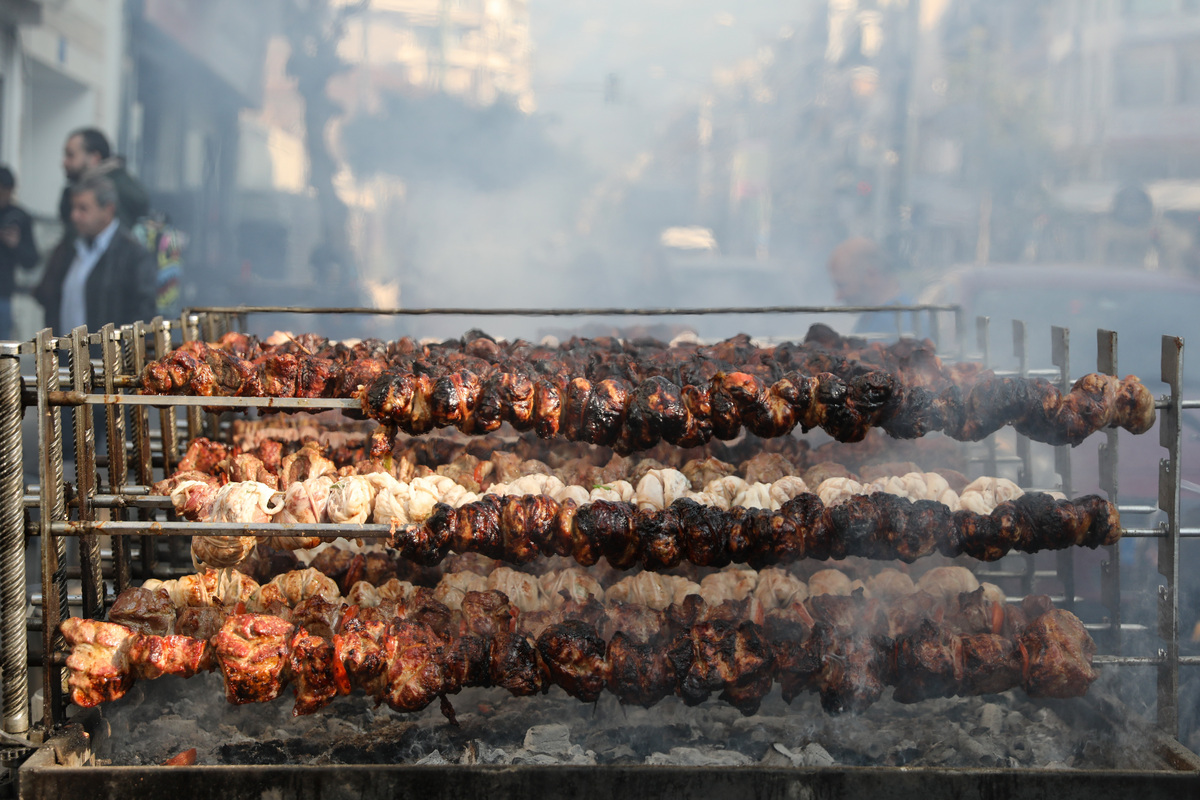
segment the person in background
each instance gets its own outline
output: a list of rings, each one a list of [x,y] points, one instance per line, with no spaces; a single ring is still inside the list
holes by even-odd
[[[62,165],[68,184],[64,189],[60,203],[60,217],[65,227],[70,228],[72,205],[71,188],[86,176],[99,175],[107,177],[113,184],[117,194],[117,214],[122,224],[128,229],[149,213],[149,200],[145,189],[126,169],[123,159],[112,154],[110,144],[102,132],[94,128],[81,128],[69,134],[64,145]]]
[[[833,250],[829,259],[828,268],[839,303],[854,306],[873,306],[912,305],[915,301],[903,292],[879,245],[872,240],[862,237],[855,237],[844,241]],[[897,330],[896,314],[886,311],[862,312],[853,330],[854,334],[871,333],[895,334]]]
[[[89,177],[104,177],[113,188],[116,200],[115,211],[118,221],[128,229],[149,213],[148,196],[139,182],[128,173],[121,158],[113,156],[106,136],[96,128],[82,128],[71,132],[64,143],[62,165],[67,182],[60,201],[59,214],[63,227],[63,235],[48,258],[41,282],[34,292],[34,296],[43,306],[46,316],[46,324],[57,330],[58,304],[63,292],[62,280],[76,258],[76,232],[73,221],[74,189]]]
[[[71,190],[71,221],[76,234],[73,241],[74,255],[63,274],[43,283],[36,296],[45,309],[47,325],[57,332],[65,333],[82,324],[94,330],[107,323],[119,325],[152,318],[154,314],[157,282],[157,265],[153,256],[134,240],[122,226],[117,214],[118,194],[109,177],[94,175],[84,177]]]
[[[18,268],[32,269],[36,264],[38,257],[32,226],[32,218],[25,210],[13,202],[16,185],[14,173],[7,166],[0,166],[0,340],[10,339],[12,335],[12,296],[14,292],[16,272]]]

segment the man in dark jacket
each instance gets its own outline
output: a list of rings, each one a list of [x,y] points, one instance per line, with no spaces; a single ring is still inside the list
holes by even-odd
[[[125,168],[122,158],[113,156],[108,140],[102,132],[94,128],[83,128],[74,131],[69,135],[64,145],[62,166],[68,182],[60,201],[60,218],[67,230],[71,229],[71,189],[86,175],[102,175],[108,177],[113,184],[117,194],[117,214],[122,224],[128,229],[132,228],[136,221],[149,213],[149,200],[145,189]]]
[[[20,268],[32,269],[36,264],[38,256],[32,230],[32,218],[24,209],[14,203],[15,177],[8,167],[0,166],[0,340],[10,339],[12,335],[12,296],[14,291],[16,270]]]
[[[35,295],[45,308],[46,324],[58,333],[65,333],[82,323],[94,330],[107,323],[122,325],[154,316],[157,268],[154,258],[123,229],[117,216],[117,192],[111,180],[103,176],[86,176],[72,188],[71,221],[76,232],[74,243],[75,254],[62,275],[48,275]]]

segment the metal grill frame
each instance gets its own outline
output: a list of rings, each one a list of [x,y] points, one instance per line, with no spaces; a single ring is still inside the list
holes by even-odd
[[[21,736],[30,734],[26,616],[28,610],[24,544],[28,536],[38,537],[41,545],[41,626],[42,652],[42,737],[51,735],[64,722],[63,673],[65,654],[58,626],[73,601],[89,616],[103,619],[108,599],[97,536],[112,535],[112,579],[116,595],[131,585],[133,567],[128,537],[141,537],[140,574],[154,574],[158,535],[228,533],[266,537],[339,527],[327,525],[247,525],[154,520],[155,509],[170,508],[166,499],[146,496],[156,468],[169,476],[179,455],[180,412],[186,416],[186,437],[219,436],[219,414],[204,409],[285,408],[315,410],[357,408],[357,401],[340,399],[204,398],[134,395],[138,378],[147,361],[169,353],[175,340],[216,340],[223,332],[243,328],[249,313],[439,316],[683,316],[717,314],[807,314],[894,311],[897,333],[905,332],[905,314],[915,330],[922,315],[927,315],[936,341],[939,314],[953,314],[956,356],[967,355],[966,323],[961,307],[923,305],[900,307],[800,307],[661,309],[379,309],[259,307],[189,309],[178,322],[164,319],[90,332],[83,326],[60,338],[47,329],[27,343],[0,343],[0,669],[3,673],[3,730]],[[1115,651],[1096,655],[1096,665],[1157,667],[1157,724],[1162,733],[1179,738],[1179,667],[1200,665],[1200,657],[1181,656],[1179,642],[1179,546],[1182,537],[1200,537],[1200,528],[1183,528],[1180,518],[1181,411],[1200,407],[1200,402],[1182,400],[1183,339],[1162,336],[1162,379],[1171,392],[1156,401],[1160,442],[1167,452],[1160,465],[1158,506],[1119,506],[1123,517],[1165,511],[1166,521],[1156,527],[1125,528],[1124,535],[1159,540],[1159,569],[1167,580],[1159,595],[1158,626],[1163,645],[1156,654],[1124,655],[1121,647],[1120,562],[1114,545],[1101,574],[1102,599],[1111,615],[1105,625]],[[1054,370],[1030,370],[1027,363],[1025,323],[1013,322],[1013,340],[1019,375],[1051,377],[1064,391],[1070,388],[1069,330],[1052,329]],[[25,487],[22,469],[21,423],[27,407],[38,409],[39,487]],[[70,487],[63,474],[62,407],[75,407],[76,483]],[[1117,436],[1111,429],[1101,450],[1101,485],[1116,502]],[[79,537],[82,598],[67,598],[66,537]],[[100,487],[92,408],[105,410],[108,486]],[[1100,330],[1097,371],[1117,374],[1117,335]],[[1064,584],[1063,606],[1070,608],[1074,600],[1073,562],[1060,556],[1055,574]],[[977,358],[989,365],[988,317],[975,319]],[[341,526],[349,537],[387,538],[388,525]],[[1027,487],[1032,459],[1027,439],[1018,436],[1017,459]],[[1057,466],[1070,495],[1069,447],[1058,448]],[[999,577],[1019,577],[1027,594],[1037,576],[1029,555],[1023,575],[987,573]],[[993,475],[1000,460],[991,436],[981,457]],[[37,369],[30,388],[21,374],[21,356],[32,357]],[[149,424],[152,407],[158,410],[161,431],[156,443]],[[111,521],[96,521],[96,509],[109,508]],[[38,508],[38,522],[29,522],[29,508]],[[69,357],[66,371],[59,368],[63,352]],[[71,389],[59,388],[64,376]]]

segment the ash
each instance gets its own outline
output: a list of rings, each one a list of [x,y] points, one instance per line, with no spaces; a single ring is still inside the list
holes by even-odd
[[[290,695],[262,705],[230,706],[224,702],[220,678],[211,674],[187,680],[167,679],[138,684],[125,698],[102,708],[112,736],[97,742],[97,761],[117,765],[157,764],[187,749],[197,748],[199,764],[623,764],[799,767],[876,765],[962,768],[1141,769],[1160,761],[1144,737],[1102,721],[1089,701],[1033,701],[1015,692],[978,698],[955,698],[902,706],[887,695],[862,715],[831,717],[823,712],[815,695],[799,698],[788,706],[774,690],[750,718],[716,700],[691,708],[671,697],[650,709],[623,707],[609,694],[593,705],[582,704],[556,688],[542,697],[513,698],[502,690],[472,689],[450,698],[457,712],[458,726],[451,725],[434,705],[418,714],[399,714],[360,695],[340,698],[318,714],[292,718]]]

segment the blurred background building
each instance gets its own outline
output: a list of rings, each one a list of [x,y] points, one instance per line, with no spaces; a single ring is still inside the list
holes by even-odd
[[[804,0],[786,5],[698,0],[684,8],[672,0],[262,0],[0,0],[0,158],[17,169],[21,200],[37,215],[43,250],[54,242],[62,139],[79,125],[100,126],[151,191],[154,206],[188,234],[188,302],[302,301],[331,286],[348,302],[421,304],[450,286],[465,300],[528,304],[531,285],[544,302],[569,302],[584,290],[599,303],[659,302],[716,292],[751,303],[772,286],[821,302],[832,299],[823,268],[828,252],[845,236],[864,235],[880,240],[912,286],[960,263],[1069,262],[1200,273],[1200,2],[1192,0]]]

